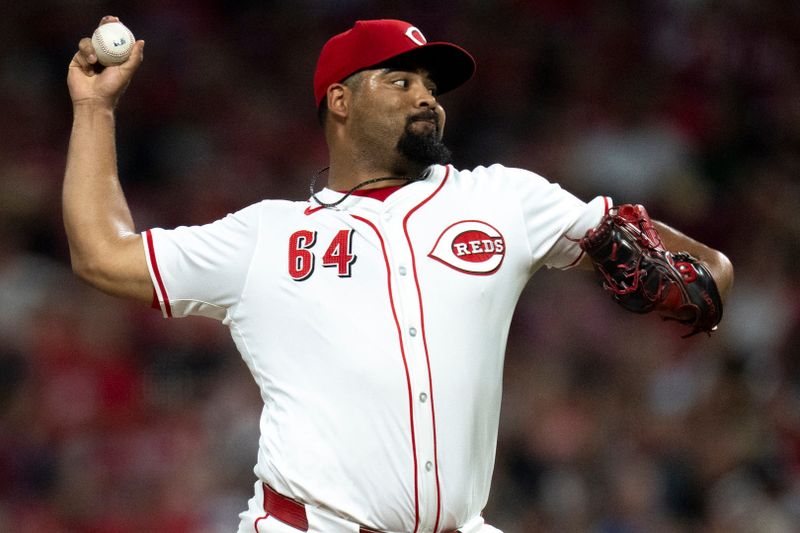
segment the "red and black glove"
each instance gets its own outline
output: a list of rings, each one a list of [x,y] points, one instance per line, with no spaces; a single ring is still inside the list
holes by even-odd
[[[614,300],[627,310],[639,313],[647,313],[657,309],[665,319],[673,319],[689,326],[691,330],[687,337],[700,332],[712,332],[722,318],[722,303],[715,281],[704,264],[685,252],[673,254],[664,248],[659,235],[643,206],[626,204],[611,208],[598,225],[588,231],[579,242],[580,246],[590,258],[606,290],[610,291]]]

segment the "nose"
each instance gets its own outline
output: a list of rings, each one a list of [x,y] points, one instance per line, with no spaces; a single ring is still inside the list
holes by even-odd
[[[436,97],[430,89],[425,80],[421,77],[413,83],[414,91],[415,104],[417,108],[424,112],[432,112],[436,114],[438,118],[437,130],[439,130],[439,138],[442,136],[446,117],[444,109],[438,102]]]
[[[423,108],[429,108],[434,109],[437,105],[436,97],[431,92],[423,81],[419,80],[414,83],[416,103],[417,106]]]
[[[437,106],[437,101],[435,96],[423,85],[422,85],[419,91],[419,94],[417,102],[418,107],[425,108],[435,109]]]

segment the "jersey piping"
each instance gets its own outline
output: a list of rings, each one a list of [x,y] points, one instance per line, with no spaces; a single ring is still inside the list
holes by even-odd
[[[414,470],[415,525],[414,532],[416,532],[419,526],[419,491],[417,451],[416,444],[416,438],[414,426],[413,395],[411,381],[402,334],[402,329],[397,315],[391,283],[391,271],[383,237],[378,229],[372,222],[365,218],[351,213],[352,217],[368,225],[376,234],[380,242],[386,270],[387,274],[387,287],[393,316],[397,331],[398,337],[406,378],[409,406],[409,418]]]
[[[451,166],[447,166],[445,174],[439,186],[425,199],[407,213],[403,221],[403,229],[411,254],[411,262],[419,305],[420,325],[428,375],[428,389],[433,430],[434,458],[434,468],[436,480],[437,507],[434,531],[438,530],[441,511],[441,491],[439,473],[437,435],[437,429],[435,411],[434,391],[426,331],[424,310],[416,263],[416,256],[408,230],[408,222],[411,216],[435,196],[443,187],[449,176]]]
[[[147,254],[150,260],[148,264],[151,270],[152,275],[156,279],[157,283],[155,288],[159,294],[159,299],[162,304],[162,311],[166,317],[172,318],[172,313],[168,295],[160,272],[158,267],[151,230],[144,231]]]

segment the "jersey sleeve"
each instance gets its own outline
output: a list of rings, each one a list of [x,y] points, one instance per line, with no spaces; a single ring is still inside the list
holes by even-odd
[[[187,227],[183,226],[170,230],[155,228],[143,232],[143,242],[149,270],[159,306],[165,317],[179,317],[195,315],[224,320],[230,307],[237,303],[243,290],[259,236],[261,206],[256,204],[207,225]]]
[[[532,269],[536,269],[543,265],[552,268],[566,269],[576,265],[584,254],[577,241],[585,235],[587,230],[597,225],[611,206],[611,197],[599,196],[586,203],[561,187],[532,172],[518,169],[504,169],[511,177],[517,188],[517,196],[529,243],[532,260]]]

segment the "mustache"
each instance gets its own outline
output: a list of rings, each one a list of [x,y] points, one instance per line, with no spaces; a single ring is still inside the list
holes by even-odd
[[[435,126],[437,131],[438,131],[440,127],[439,116],[436,112],[432,110],[427,110],[414,115],[409,116],[407,119],[407,126],[410,126],[413,122],[420,121],[426,121],[433,122]]]

